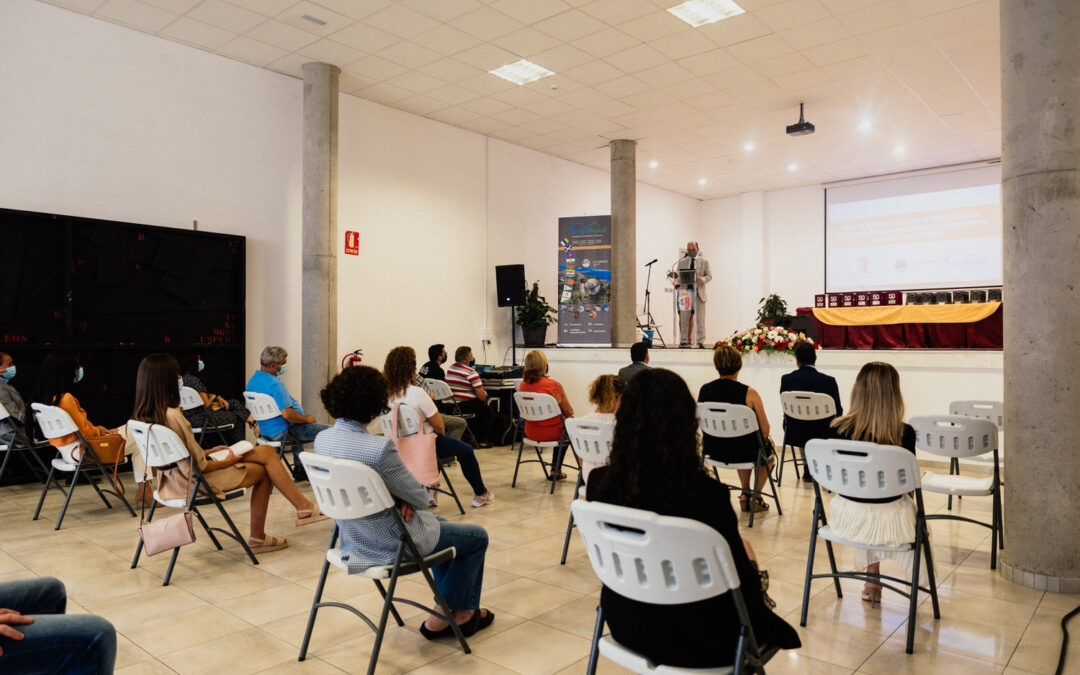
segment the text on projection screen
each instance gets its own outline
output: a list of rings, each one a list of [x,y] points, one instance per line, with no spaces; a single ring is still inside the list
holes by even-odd
[[[826,292],[997,286],[1002,284],[1002,227],[1000,182],[836,203],[827,204],[826,247]]]

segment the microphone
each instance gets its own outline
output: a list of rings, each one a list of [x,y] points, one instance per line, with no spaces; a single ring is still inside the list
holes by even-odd
[[[658,258],[654,258],[653,260],[645,264],[644,266],[649,266],[657,262],[658,260]]]

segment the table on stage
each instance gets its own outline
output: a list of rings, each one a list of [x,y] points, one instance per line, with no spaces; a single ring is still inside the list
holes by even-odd
[[[942,305],[908,305],[840,308],[797,308],[797,316],[811,316],[818,331],[818,345],[823,348],[848,349],[889,349],[912,348],[961,349],[1002,349],[1002,311],[1000,302]]]

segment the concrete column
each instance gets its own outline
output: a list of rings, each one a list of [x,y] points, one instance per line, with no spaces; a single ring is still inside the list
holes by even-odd
[[[320,422],[329,421],[318,397],[320,390],[335,373],[337,364],[337,226],[338,100],[339,68],[330,64],[313,62],[302,65],[304,79],[303,100],[302,287],[302,403],[307,413],[315,415]]]
[[[1006,466],[1004,504],[1005,545],[1001,575],[1026,586],[1071,593],[1080,593],[1080,501],[1075,497],[1080,481],[1080,454],[1076,453],[1080,430],[1080,286],[1076,268],[1080,257],[1080,55],[1075,36],[1080,35],[1080,3],[1075,0],[1001,0],[1002,134],[1004,242],[1004,349]]]
[[[628,346],[636,341],[637,266],[636,251],[636,141],[621,139],[610,142],[611,164],[612,272],[614,293],[611,302],[611,316],[612,342],[614,346]]]

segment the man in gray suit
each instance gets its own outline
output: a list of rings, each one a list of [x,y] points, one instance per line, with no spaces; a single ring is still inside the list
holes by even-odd
[[[641,371],[649,368],[648,363],[649,359],[648,350],[648,344],[643,341],[632,344],[630,351],[632,363],[620,369],[617,375],[626,382],[629,382],[634,375]]]
[[[707,299],[706,285],[712,278],[708,261],[699,255],[699,247],[697,241],[689,241],[686,248],[687,253],[677,264],[677,268],[681,270],[696,270],[696,280],[694,284],[685,286],[687,290],[692,290],[693,300],[693,305],[689,311],[679,310],[680,338],[680,347],[688,347],[693,344],[700,348],[705,346],[705,311]],[[693,340],[691,343],[691,322],[693,326]],[[676,284],[675,289],[680,290],[680,286]]]

